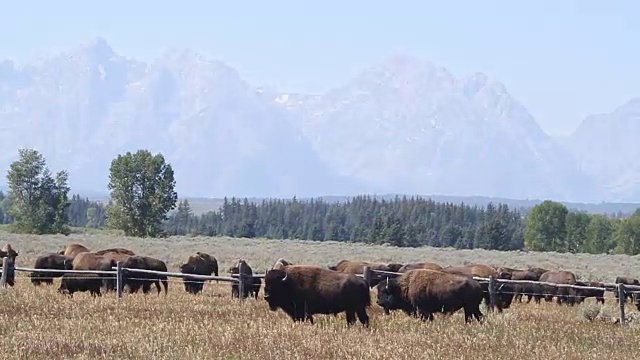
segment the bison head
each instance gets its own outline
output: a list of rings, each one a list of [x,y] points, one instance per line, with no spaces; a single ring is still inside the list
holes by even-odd
[[[182,273],[189,274],[191,274],[195,272],[195,266],[191,264],[187,263],[183,264],[182,263],[179,267],[179,271]]]
[[[400,268],[401,268],[405,265],[402,264],[396,263],[389,263],[388,265],[387,263],[388,271],[391,272],[399,272]]]
[[[267,302],[271,311],[275,311],[280,307],[286,307],[286,304],[291,302],[291,284],[292,280],[284,270],[273,269],[275,270],[269,270],[265,275],[264,279],[265,283],[264,290],[264,298]]]
[[[389,314],[390,310],[395,310],[399,309],[407,311],[412,311],[413,307],[404,299],[399,285],[397,279],[388,277],[378,283],[376,287],[377,289],[377,304],[384,309],[385,314]]]
[[[499,304],[502,309],[508,309],[513,301],[514,295],[514,288],[513,284],[505,283],[498,283],[496,286],[496,293],[498,297]]]
[[[63,269],[66,270],[73,270],[73,260],[75,260],[71,257],[67,257],[65,256],[63,260]]]

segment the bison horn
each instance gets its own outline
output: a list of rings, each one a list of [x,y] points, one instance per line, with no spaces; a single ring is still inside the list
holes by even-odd
[[[285,271],[285,276],[283,277],[281,281],[284,282],[285,282],[288,276],[288,275]]]

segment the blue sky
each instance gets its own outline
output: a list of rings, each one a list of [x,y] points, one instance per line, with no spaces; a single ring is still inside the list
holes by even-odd
[[[359,71],[377,64],[395,54],[410,55],[445,67],[460,78],[481,71],[504,82],[510,92],[527,107],[546,132],[553,134],[569,134],[586,115],[611,111],[640,93],[640,1],[470,1],[322,1],[312,5],[291,1],[222,2],[206,1],[34,1],[5,1],[0,12],[0,58],[12,58],[21,63],[31,59],[71,48],[96,36],[104,37],[118,54],[149,61],[169,48],[186,47],[209,57],[221,60],[238,70],[244,79],[257,86],[271,86],[283,91],[320,92],[347,81]]]

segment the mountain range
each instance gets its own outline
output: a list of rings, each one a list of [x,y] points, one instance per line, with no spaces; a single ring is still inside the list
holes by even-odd
[[[235,196],[260,197],[298,197],[375,193],[434,194],[453,196],[485,196],[527,199],[550,198],[565,201],[640,201],[640,147],[636,139],[640,129],[640,99],[632,100],[609,114],[589,116],[570,137],[558,140],[546,135],[524,106],[511,96],[503,84],[480,72],[466,78],[456,78],[444,68],[406,56],[395,56],[322,94],[294,94],[261,89],[245,82],[237,71],[222,62],[207,59],[189,50],[171,50],[150,64],[118,55],[103,38],[97,38],[66,52],[21,67],[10,61],[0,62],[0,171],[5,173],[20,147],[33,147],[44,153],[51,170],[68,169],[74,191],[106,191],[110,162],[118,154],[143,148],[162,153],[175,169],[178,193],[185,196],[208,197]]]

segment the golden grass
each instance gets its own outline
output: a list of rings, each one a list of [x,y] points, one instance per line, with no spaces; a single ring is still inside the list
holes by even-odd
[[[628,326],[613,325],[611,317],[589,322],[582,315],[583,308],[595,306],[592,298],[584,305],[571,308],[554,304],[516,304],[502,314],[488,314],[483,324],[464,324],[462,313],[448,318],[437,317],[433,323],[424,323],[397,312],[386,317],[375,304],[370,308],[371,327],[367,329],[358,324],[347,329],[344,313],[336,317],[317,315],[315,325],[294,323],[281,311],[271,313],[262,297],[242,301],[230,298],[230,284],[208,284],[201,296],[187,295],[180,280],[171,281],[169,296],[126,294],[119,303],[112,292],[100,298],[92,298],[86,293],[77,293],[70,299],[56,292],[59,280],[52,286],[33,287],[23,273],[18,273],[16,288],[0,290],[0,337],[3,347],[0,357],[6,359],[87,359],[106,358],[129,359],[462,359],[618,359],[633,356],[640,338],[640,328],[633,323]],[[213,238],[136,239],[98,234],[59,236],[23,236],[0,232],[0,245],[9,241],[20,253],[18,266],[32,266],[37,255],[58,249],[70,242],[81,242],[93,249],[120,246],[168,261],[172,270],[193,251],[206,251],[217,257],[224,271],[238,258],[244,258],[261,272],[281,256],[294,262],[328,264],[344,258],[396,261],[433,260],[447,265],[473,261],[519,266],[531,264],[568,268],[583,276],[609,280],[617,274],[637,274],[637,257],[507,253],[485,251],[458,251],[439,249],[401,249],[348,244]],[[618,316],[613,298],[609,295],[603,313]],[[632,316],[638,312],[627,306],[627,313]]]

